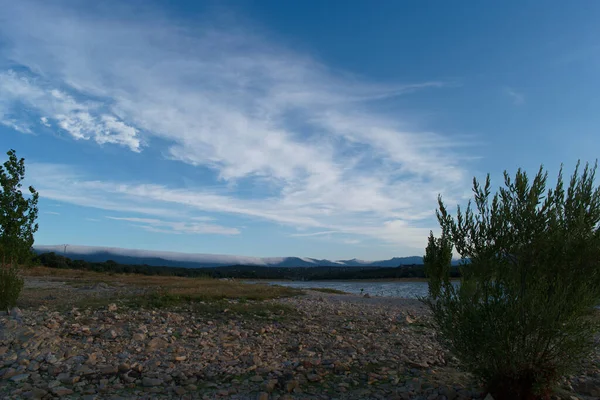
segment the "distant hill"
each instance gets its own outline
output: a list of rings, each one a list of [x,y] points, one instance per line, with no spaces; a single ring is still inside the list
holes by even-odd
[[[389,260],[367,261],[354,259],[334,261],[321,259],[294,257],[278,257],[264,258],[228,255],[170,252],[89,246],[71,245],[66,246],[60,245],[36,245],[33,250],[39,254],[52,252],[74,259],[78,259],[90,262],[103,262],[112,260],[120,264],[196,268],[206,268],[224,266],[244,265],[249,266],[253,265],[265,267],[315,267],[319,266],[342,267],[398,267],[404,265],[423,264],[422,257],[417,256],[405,257],[395,257]],[[453,264],[458,264],[457,260]]]

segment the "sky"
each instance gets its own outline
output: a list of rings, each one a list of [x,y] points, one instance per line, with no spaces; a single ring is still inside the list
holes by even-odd
[[[578,160],[594,162],[600,151],[600,2],[524,1],[482,2],[318,0],[288,1],[64,1],[0,0],[0,151],[16,150],[26,161],[26,180],[40,192],[38,244],[89,245],[197,253],[380,260],[397,256],[423,255],[429,231],[439,232],[435,213],[438,193],[451,210],[471,197],[472,179],[490,175],[495,186],[500,185],[504,169],[513,174],[520,167],[533,174],[543,163],[553,181],[562,162],[570,173]]]

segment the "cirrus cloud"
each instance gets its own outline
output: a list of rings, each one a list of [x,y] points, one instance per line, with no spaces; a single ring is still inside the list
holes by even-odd
[[[221,213],[264,220],[298,229],[297,235],[319,238],[325,232],[371,237],[386,242],[417,249],[425,242],[428,230],[422,227],[424,221],[431,221],[438,192],[453,200],[463,196],[468,182],[461,139],[416,128],[405,122],[400,112],[394,115],[380,111],[377,104],[421,90],[442,90],[454,84],[437,80],[403,83],[375,82],[327,67],[308,55],[300,53],[242,26],[233,27],[205,19],[194,25],[168,19],[150,7],[132,19],[123,4],[109,12],[98,10],[93,13],[63,4],[24,0],[3,3],[0,33],[5,40],[4,57],[19,67],[0,72],[0,117],[11,118],[23,103],[32,115],[24,122],[59,128],[75,139],[122,147],[138,153],[154,147],[166,157],[213,173],[211,184],[231,188],[241,181],[251,184],[267,184],[273,190],[248,198],[228,189],[221,191],[197,190],[151,183],[118,182],[109,177],[97,181],[71,173],[69,166],[47,166],[35,168],[41,195],[51,199],[97,208],[150,215],[158,218],[139,222],[146,229],[192,232],[195,227],[163,221],[186,221],[201,212]],[[44,168],[54,168],[52,176]]]

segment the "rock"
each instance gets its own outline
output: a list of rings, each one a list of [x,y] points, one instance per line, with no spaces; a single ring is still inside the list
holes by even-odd
[[[60,386],[60,381],[56,380],[55,380],[48,383],[48,388],[51,389],[55,388]]]
[[[0,376],[2,376],[2,379],[9,379],[14,376],[18,374],[16,370],[12,368],[8,368],[0,371]]]
[[[96,372],[93,369],[86,365],[83,365],[75,369],[75,372],[79,375],[90,375]]]
[[[17,307],[13,307],[10,311],[9,315],[13,318],[20,320],[23,316],[23,314],[21,310]]]
[[[278,383],[279,382],[275,379],[270,379],[265,383],[264,388],[267,392],[273,392],[275,389]]]
[[[179,355],[174,357],[174,361],[180,361],[178,362],[184,361],[188,358],[184,355]]]
[[[65,384],[72,385],[79,381],[79,377],[72,376],[68,373],[62,373],[58,375],[57,378],[61,383]]]
[[[457,398],[457,394],[455,390],[451,388],[446,387],[442,387],[440,391],[441,394],[445,396],[448,400],[454,400]]]
[[[152,378],[144,377],[142,381],[142,385],[145,387],[152,387],[159,386],[163,384],[163,380],[155,378]]]
[[[250,378],[250,381],[255,382],[262,382],[265,380],[259,375],[255,375]]]
[[[177,386],[173,388],[173,390],[177,395],[182,396],[187,393],[187,390],[181,387]]]
[[[321,376],[320,376],[317,374],[307,374],[306,377],[308,381],[313,382],[318,382],[322,380]]]
[[[53,354],[49,353],[45,358],[45,361],[50,364],[55,364],[58,362],[58,358]]]
[[[108,305],[107,310],[110,312],[114,312],[118,310],[116,309],[118,309],[116,304],[114,303],[112,303]],[[105,283],[104,285],[106,285]]]
[[[257,400],[269,400],[269,394],[265,392],[261,392],[261,394],[260,392],[257,398]]]
[[[494,400],[493,396],[489,393],[488,393],[484,399],[485,400]]]
[[[95,353],[89,353],[88,356],[87,361],[86,359],[85,364],[91,365],[95,365],[97,361],[97,354]]]
[[[128,372],[131,368],[130,364],[126,363],[120,363],[118,367],[118,371],[122,373]]]
[[[10,378],[10,381],[15,382],[21,382],[27,380],[30,376],[30,374],[17,374],[19,375],[15,375]]]
[[[408,364],[412,367],[416,368],[425,369],[429,368],[429,366],[427,362],[419,361],[409,361]]]
[[[60,397],[66,396],[74,393],[74,391],[68,388],[62,387],[63,386],[59,386],[52,389],[52,393],[57,396]]]
[[[103,375],[113,375],[118,373],[119,371],[118,367],[113,365],[109,366],[105,366],[101,368],[100,368],[99,372]]]
[[[286,391],[286,392],[290,393],[299,386],[299,382],[296,380],[292,380],[287,382],[285,387]]]
[[[139,342],[146,340],[146,335],[143,333],[135,333],[134,335],[133,333],[132,339],[136,341],[141,341]]]
[[[163,349],[167,347],[168,345],[168,341],[167,343],[164,339],[158,338],[153,338],[148,342],[146,346],[148,350],[152,350]]]
[[[35,399],[41,399],[47,395],[49,393],[45,390],[40,388],[35,388],[31,391],[32,394],[32,398]]]
[[[113,339],[117,338],[118,334],[115,330],[111,329],[107,331],[103,334],[103,336],[104,338],[109,339]]]
[[[600,398],[600,382],[585,381],[583,382],[573,383],[573,389],[579,394]]]

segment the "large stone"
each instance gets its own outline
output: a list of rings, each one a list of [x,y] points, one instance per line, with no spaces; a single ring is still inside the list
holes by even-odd
[[[10,380],[13,382],[21,382],[27,380],[30,376],[30,374],[19,374],[11,377]]]

